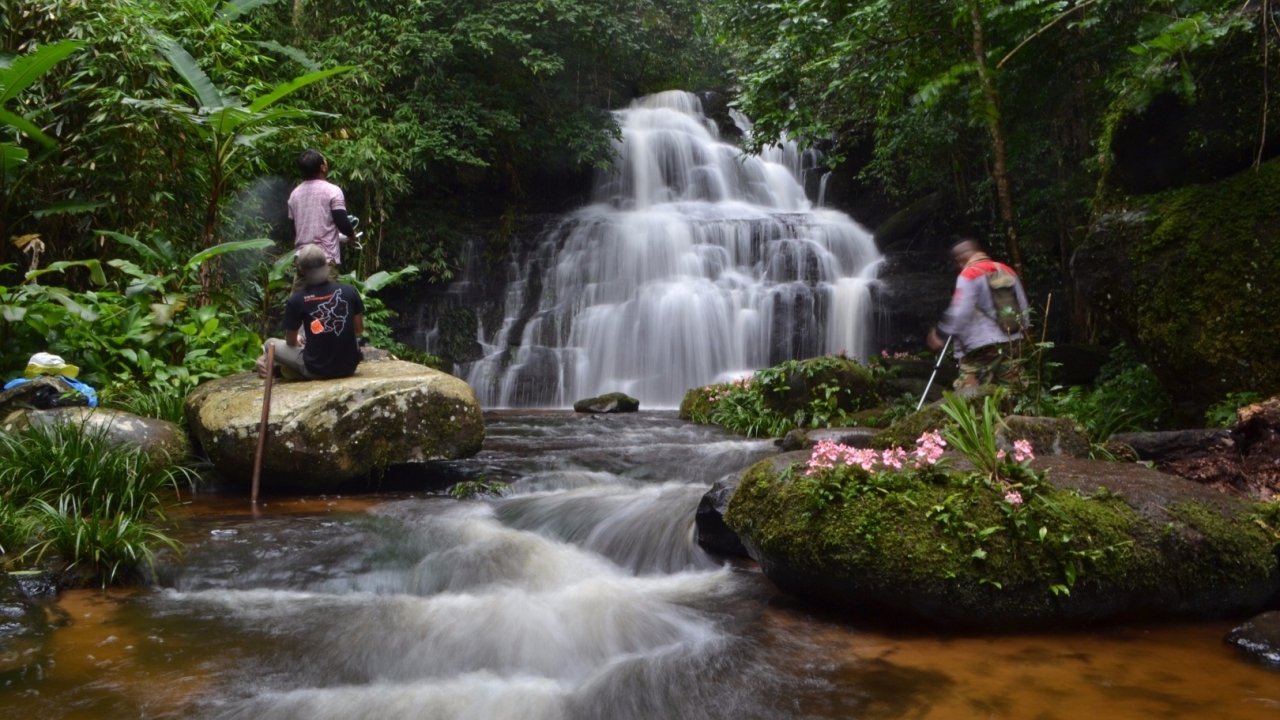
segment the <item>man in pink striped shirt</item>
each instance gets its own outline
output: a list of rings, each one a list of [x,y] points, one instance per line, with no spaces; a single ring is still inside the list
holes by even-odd
[[[295,244],[298,249],[310,244],[318,245],[323,251],[329,265],[330,281],[336,281],[341,263],[340,243],[355,237],[355,231],[349,219],[342,190],[327,180],[328,164],[322,154],[314,149],[306,149],[296,162],[304,180],[291,194],[288,201],[288,214],[295,226]],[[303,277],[299,274],[294,283],[294,292],[305,286]]]

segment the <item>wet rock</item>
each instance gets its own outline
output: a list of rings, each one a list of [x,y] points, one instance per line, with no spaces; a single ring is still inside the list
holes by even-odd
[[[167,420],[159,420],[118,410],[89,407],[60,407],[55,410],[33,410],[27,413],[27,422],[42,428],[57,423],[77,425],[88,432],[99,433],[111,442],[127,447],[135,447],[144,452],[155,462],[177,462],[185,460],[191,453],[191,443],[183,429]]]
[[[1192,457],[1197,457],[1234,446],[1230,431],[1225,429],[1193,429],[1189,430],[1117,433],[1111,436],[1110,440],[1131,447],[1139,460],[1164,464]]]
[[[602,395],[598,397],[580,400],[574,403],[573,407],[576,412],[601,414],[614,413],[627,413],[639,411],[639,401],[623,393],[616,392]]]
[[[872,439],[881,431],[875,428],[855,427],[844,428],[825,428],[808,430],[800,429],[795,429],[791,431],[782,439],[780,448],[784,452],[812,449],[819,442],[828,441],[856,448],[869,448]]]
[[[43,633],[48,628],[48,617],[43,605],[33,596],[28,595],[23,586],[13,574],[0,572],[0,643],[8,638],[34,636]]]
[[[322,491],[392,466],[468,457],[479,451],[485,436],[482,411],[470,386],[456,377],[413,363],[393,360],[362,364],[353,377],[333,380],[274,383],[269,422],[269,434],[263,467],[264,489]],[[217,470],[233,482],[247,483],[251,477],[263,399],[263,381],[251,372],[203,383],[188,396],[185,407],[191,429]]]
[[[1258,612],[1280,600],[1280,563],[1275,538],[1253,521],[1252,505],[1197,484],[1134,464],[1102,462],[1062,456],[1037,458],[1033,467],[1048,471],[1048,484],[1038,491],[1055,509],[1051,533],[1069,528],[1077,547],[1095,554],[1068,589],[1061,559],[1047,544],[1015,537],[998,505],[1003,490],[965,481],[957,473],[904,483],[887,492],[868,492],[814,506],[811,487],[787,468],[806,459],[804,452],[774,455],[746,470],[723,516],[765,573],[783,591],[835,611],[902,621],[997,631],[1075,626],[1126,619],[1211,618]],[[985,540],[949,530],[931,513],[932,505],[952,502],[972,523],[1006,528]]]
[[[1257,616],[1230,631],[1224,639],[1226,643],[1238,648],[1251,658],[1274,669],[1280,670],[1280,611],[1270,611]]]
[[[1082,458],[1088,457],[1090,450],[1090,441],[1083,428],[1069,418],[1033,417],[1013,415],[1003,418],[1004,426],[997,431],[997,446],[1009,453],[1014,452],[1014,440],[1025,440],[1030,442],[1036,455],[1063,455]]]
[[[702,497],[695,514],[695,523],[697,531],[697,542],[705,550],[714,554],[743,557],[749,557],[747,550],[736,533],[725,524],[723,517],[731,496],[738,486],[741,474],[717,481]]]
[[[59,423],[82,427],[82,432],[101,433],[106,440],[120,446],[139,449],[146,453],[153,464],[168,465],[185,461],[192,451],[186,432],[175,423],[136,415],[116,409],[80,407],[66,407],[46,410],[29,410],[17,415],[11,415],[5,423],[8,430],[17,429],[24,426],[49,427]]]

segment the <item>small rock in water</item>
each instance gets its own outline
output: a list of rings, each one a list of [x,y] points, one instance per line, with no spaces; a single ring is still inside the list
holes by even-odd
[[[574,411],[581,413],[626,413],[639,411],[639,401],[623,393],[616,392],[606,394],[598,397],[581,400],[574,403]]]
[[[1269,667],[1280,670],[1280,611],[1271,611],[1259,615],[1230,631],[1224,639],[1225,642],[1236,647],[1252,658]]]

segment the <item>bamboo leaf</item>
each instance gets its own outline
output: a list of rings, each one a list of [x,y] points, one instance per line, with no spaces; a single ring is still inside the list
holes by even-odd
[[[32,212],[32,216],[37,219],[52,215],[65,214],[73,214],[89,212],[108,205],[106,202],[98,201],[63,201]]]
[[[301,65],[309,72],[317,72],[322,70],[322,66],[298,48],[284,45],[275,41],[267,41],[249,41],[253,44],[268,50],[285,56],[293,60]]]
[[[218,13],[220,18],[224,20],[234,20],[251,11],[265,5],[275,2],[277,0],[236,0],[225,3]]]

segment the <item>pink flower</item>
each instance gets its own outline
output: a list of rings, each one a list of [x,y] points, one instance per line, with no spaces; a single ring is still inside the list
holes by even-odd
[[[1004,498],[1005,502],[1015,507],[1019,506],[1023,503],[1023,499],[1019,491],[1015,490],[1010,490],[1005,493]]]
[[[901,470],[907,458],[907,454],[906,450],[900,447],[884,450],[882,454],[882,462],[887,466],[897,470]]]
[[[1035,456],[1031,444],[1025,440],[1017,440],[1014,442],[1015,456],[1015,461],[1020,463],[1034,459]]]
[[[996,454],[997,461],[1003,461],[1006,457],[1006,453],[1003,449],[999,449]]]
[[[926,464],[935,465],[941,458],[947,445],[946,441],[936,431],[922,434],[917,440],[917,446],[914,452],[916,456],[915,465],[918,469]]]

